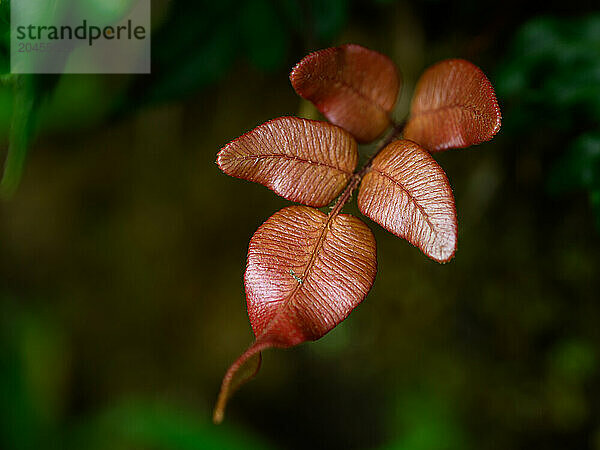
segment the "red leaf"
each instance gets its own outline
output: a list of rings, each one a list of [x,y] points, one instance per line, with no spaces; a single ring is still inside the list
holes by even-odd
[[[363,177],[358,196],[358,206],[363,213],[397,236],[404,238],[422,250],[426,255],[439,262],[447,262],[454,256],[457,240],[457,225],[455,203],[450,185],[443,170],[428,152],[412,142],[405,140],[393,142],[383,149],[373,162],[369,172]]]
[[[317,207],[325,206],[337,196],[350,178],[357,163],[357,145],[352,136],[342,129],[325,122],[309,120],[293,117],[282,117],[265,123],[236,139],[221,149],[217,158],[217,164],[226,174],[265,185],[279,195],[289,200]]]
[[[370,142],[379,136],[390,124],[389,115],[395,104],[400,88],[400,79],[395,65],[389,58],[379,53],[354,44],[349,44],[338,47],[329,48],[309,54],[296,65],[290,75],[291,83],[298,94],[314,103],[321,113],[333,123],[344,128],[354,135],[359,142]]]
[[[258,229],[250,241],[245,279],[248,313],[256,339],[250,347],[230,368],[224,378],[214,417],[216,422],[221,421],[227,400],[235,387],[248,378],[252,371],[241,377],[237,375],[241,369],[246,369],[249,361],[262,350],[271,347],[285,348],[310,340],[318,339],[344,320],[355,307],[365,298],[373,283],[376,272],[376,249],[374,237],[369,229],[362,221],[350,215],[329,216],[315,209],[302,206],[292,206],[277,212]]]
[[[501,114],[493,88],[490,82],[479,68],[466,60],[450,59],[441,62],[427,69],[418,81],[411,107],[411,116],[404,130],[404,137],[417,142],[431,152],[435,152],[455,148],[464,148],[489,140],[499,131],[501,122]]]

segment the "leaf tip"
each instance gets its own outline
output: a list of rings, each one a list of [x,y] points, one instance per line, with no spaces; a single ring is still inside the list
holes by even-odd
[[[449,246],[439,248],[439,254],[432,254],[428,255],[432,259],[438,263],[442,264],[446,264],[450,262],[455,256],[457,248],[457,240],[455,235],[453,241]]]
[[[227,151],[229,144],[227,144],[227,145],[221,148],[217,155],[215,162],[218,167],[222,171],[226,174],[228,174],[226,171],[225,166],[225,162]]]

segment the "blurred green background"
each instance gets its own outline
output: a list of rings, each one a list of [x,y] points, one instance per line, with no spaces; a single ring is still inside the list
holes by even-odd
[[[595,1],[546,2],[543,8],[533,2],[312,0],[153,1],[152,75],[0,76],[0,156],[6,171],[0,191],[0,445],[3,449],[362,449],[600,449],[600,14]],[[370,295],[349,319],[317,343],[265,353],[261,373],[232,399],[224,426],[210,424],[211,410],[225,369],[253,339],[246,313],[242,278],[248,241],[258,226],[278,209],[290,204],[261,186],[224,176],[214,163],[216,153],[225,143],[272,117],[312,113],[294,93],[287,78],[290,68],[310,50],[353,41],[387,54],[398,64],[405,82],[395,115],[399,121],[405,116],[415,82],[424,68],[445,57],[464,57],[481,66],[496,88],[503,114],[503,127],[494,141],[469,149],[436,155],[453,184],[459,216],[459,249],[453,262],[440,266],[369,221],[378,241],[379,274]],[[0,66],[8,73],[8,1],[0,2]],[[97,1],[98,14],[117,13],[124,2]]]

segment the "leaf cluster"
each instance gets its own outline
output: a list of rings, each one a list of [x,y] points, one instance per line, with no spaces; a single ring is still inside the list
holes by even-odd
[[[445,60],[427,69],[418,81],[408,120],[399,124],[394,123],[392,112],[401,88],[401,79],[395,64],[386,56],[355,44],[349,44],[314,52],[302,59],[291,71],[290,80],[297,93],[314,104],[330,122],[283,117],[265,123],[227,144],[218,154],[217,163],[226,174],[262,184],[284,198],[307,206],[290,206],[274,214],[256,231],[250,242],[244,279],[248,313],[256,340],[229,369],[225,375],[214,415],[215,422],[222,421],[226,403],[232,392],[259,370],[262,350],[273,347],[285,348],[320,338],[344,320],[367,295],[374,281],[377,267],[375,238],[369,228],[360,219],[341,212],[356,188],[359,211],[392,233],[408,241],[438,263],[448,262],[455,254],[457,242],[457,224],[454,198],[448,178],[431,154],[453,148],[465,148],[491,139],[500,128],[500,110],[491,84],[480,69],[468,61],[457,59]],[[361,168],[357,169],[358,143],[369,143],[384,135],[376,151]],[[330,205],[329,214],[314,208]]]

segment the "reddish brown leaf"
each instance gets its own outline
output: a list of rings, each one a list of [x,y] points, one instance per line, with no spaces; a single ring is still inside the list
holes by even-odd
[[[338,47],[329,48],[309,54],[296,65],[290,75],[291,83],[298,94],[314,103],[321,113],[333,123],[342,127],[350,132],[361,142],[370,142],[379,136],[390,124],[389,115],[395,104],[400,88],[400,79],[395,65],[389,58],[379,53],[354,44],[349,44]]]
[[[226,145],[218,154],[217,163],[226,174],[265,185],[276,193],[289,200],[317,207],[325,206],[337,196],[346,184],[357,164],[357,144],[351,135],[342,129],[326,122],[309,120],[293,117],[282,117],[263,124]]]
[[[302,206],[292,206],[277,212],[258,229],[250,241],[245,279],[248,313],[256,339],[250,347],[230,368],[224,378],[214,418],[218,423],[222,418],[226,402],[234,387],[249,376],[237,376],[238,371],[247,368],[248,361],[264,349],[271,347],[285,348],[321,337],[345,319],[354,308],[365,298],[373,283],[376,272],[376,249],[374,237],[369,229],[362,221],[350,215],[329,216],[315,209]]]
[[[443,170],[428,152],[412,141],[403,140],[393,142],[383,149],[373,162],[369,172],[363,177],[358,196],[358,206],[363,213],[397,236],[404,238],[422,250],[426,255],[439,262],[447,262],[454,256],[457,240],[457,224],[454,198],[447,178]]]
[[[492,85],[483,72],[475,65],[465,60],[457,59],[450,59],[441,62],[427,69],[418,81],[411,107],[411,116],[404,131],[404,137],[417,142],[430,151],[435,152],[455,148],[463,148],[489,140],[499,131],[501,122],[501,114]]]

